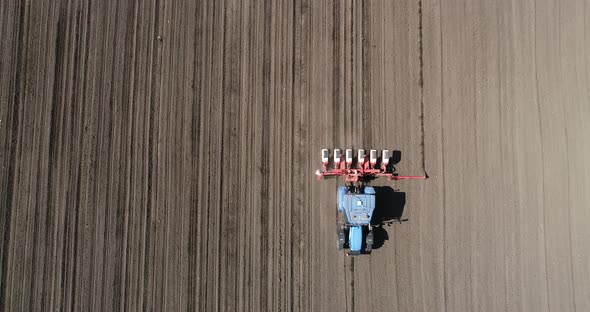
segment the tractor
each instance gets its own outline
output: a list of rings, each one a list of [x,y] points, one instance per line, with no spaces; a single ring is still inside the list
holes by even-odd
[[[339,186],[337,194],[337,207],[341,217],[337,228],[338,250],[349,249],[348,255],[371,254],[374,239],[372,218],[376,205],[376,189],[368,185],[373,179],[384,177],[390,180],[424,179],[428,176],[401,176],[396,173],[391,160],[392,155],[389,150],[382,150],[381,157],[378,157],[378,150],[370,149],[368,160],[364,149],[359,149],[355,159],[352,149],[346,149],[343,156],[340,149],[334,149],[333,162],[330,162],[330,154],[328,149],[322,149],[321,154],[323,166],[315,172],[319,180],[334,177],[344,177],[346,185]]]

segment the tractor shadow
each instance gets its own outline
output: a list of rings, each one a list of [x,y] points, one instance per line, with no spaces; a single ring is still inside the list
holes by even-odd
[[[406,192],[399,192],[388,186],[375,186],[376,194],[376,199],[375,208],[371,222],[373,226],[373,234],[374,238],[373,249],[377,249],[383,246],[383,244],[390,238],[383,225],[389,225],[393,223],[407,221],[402,219],[404,209],[406,202]]]

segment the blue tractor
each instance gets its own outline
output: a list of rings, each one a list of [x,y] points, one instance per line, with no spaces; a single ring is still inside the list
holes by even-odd
[[[339,251],[348,247],[350,255],[357,255],[362,252],[371,253],[373,242],[373,233],[371,221],[375,206],[376,197],[374,188],[369,186],[365,186],[361,189],[354,187],[340,186],[338,189],[338,211],[347,219],[338,226],[338,245]]]
[[[344,177],[347,185],[338,187],[337,207],[344,220],[340,221],[338,227],[338,245],[339,249],[349,248],[349,255],[357,255],[363,253],[371,253],[374,239],[373,234],[372,218],[376,205],[376,193],[374,188],[367,184],[372,180],[379,177],[384,177],[390,180],[417,179],[424,179],[428,176],[401,176],[395,173],[395,168],[390,163],[391,156],[388,150],[382,150],[382,157],[378,157],[378,150],[370,150],[369,159],[366,160],[365,149],[358,149],[358,156],[354,159],[352,149],[346,149],[344,158],[339,148],[334,150],[333,164],[330,164],[330,157],[328,149],[321,149],[323,168],[317,170],[316,174],[319,180],[332,177]]]

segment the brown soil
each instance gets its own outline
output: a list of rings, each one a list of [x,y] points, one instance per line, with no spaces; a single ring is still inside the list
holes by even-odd
[[[417,1],[298,1],[191,1],[169,0],[138,1],[5,0],[0,8],[0,311],[50,310],[271,311],[590,311],[590,37],[590,5],[584,1]],[[336,180],[315,181],[321,148],[375,148],[401,151],[400,174],[429,174],[430,180],[397,182],[394,187],[405,193],[404,222],[384,228],[389,238],[369,256],[349,257],[336,249]]]

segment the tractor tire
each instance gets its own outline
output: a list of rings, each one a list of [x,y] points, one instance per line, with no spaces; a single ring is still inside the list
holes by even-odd
[[[372,250],[372,246],[374,241],[373,240],[373,232],[372,230],[368,232],[365,242],[365,252],[370,253]]]
[[[346,237],[344,229],[340,227],[338,227],[337,232],[337,238],[338,246],[338,250],[343,250],[346,242]]]

